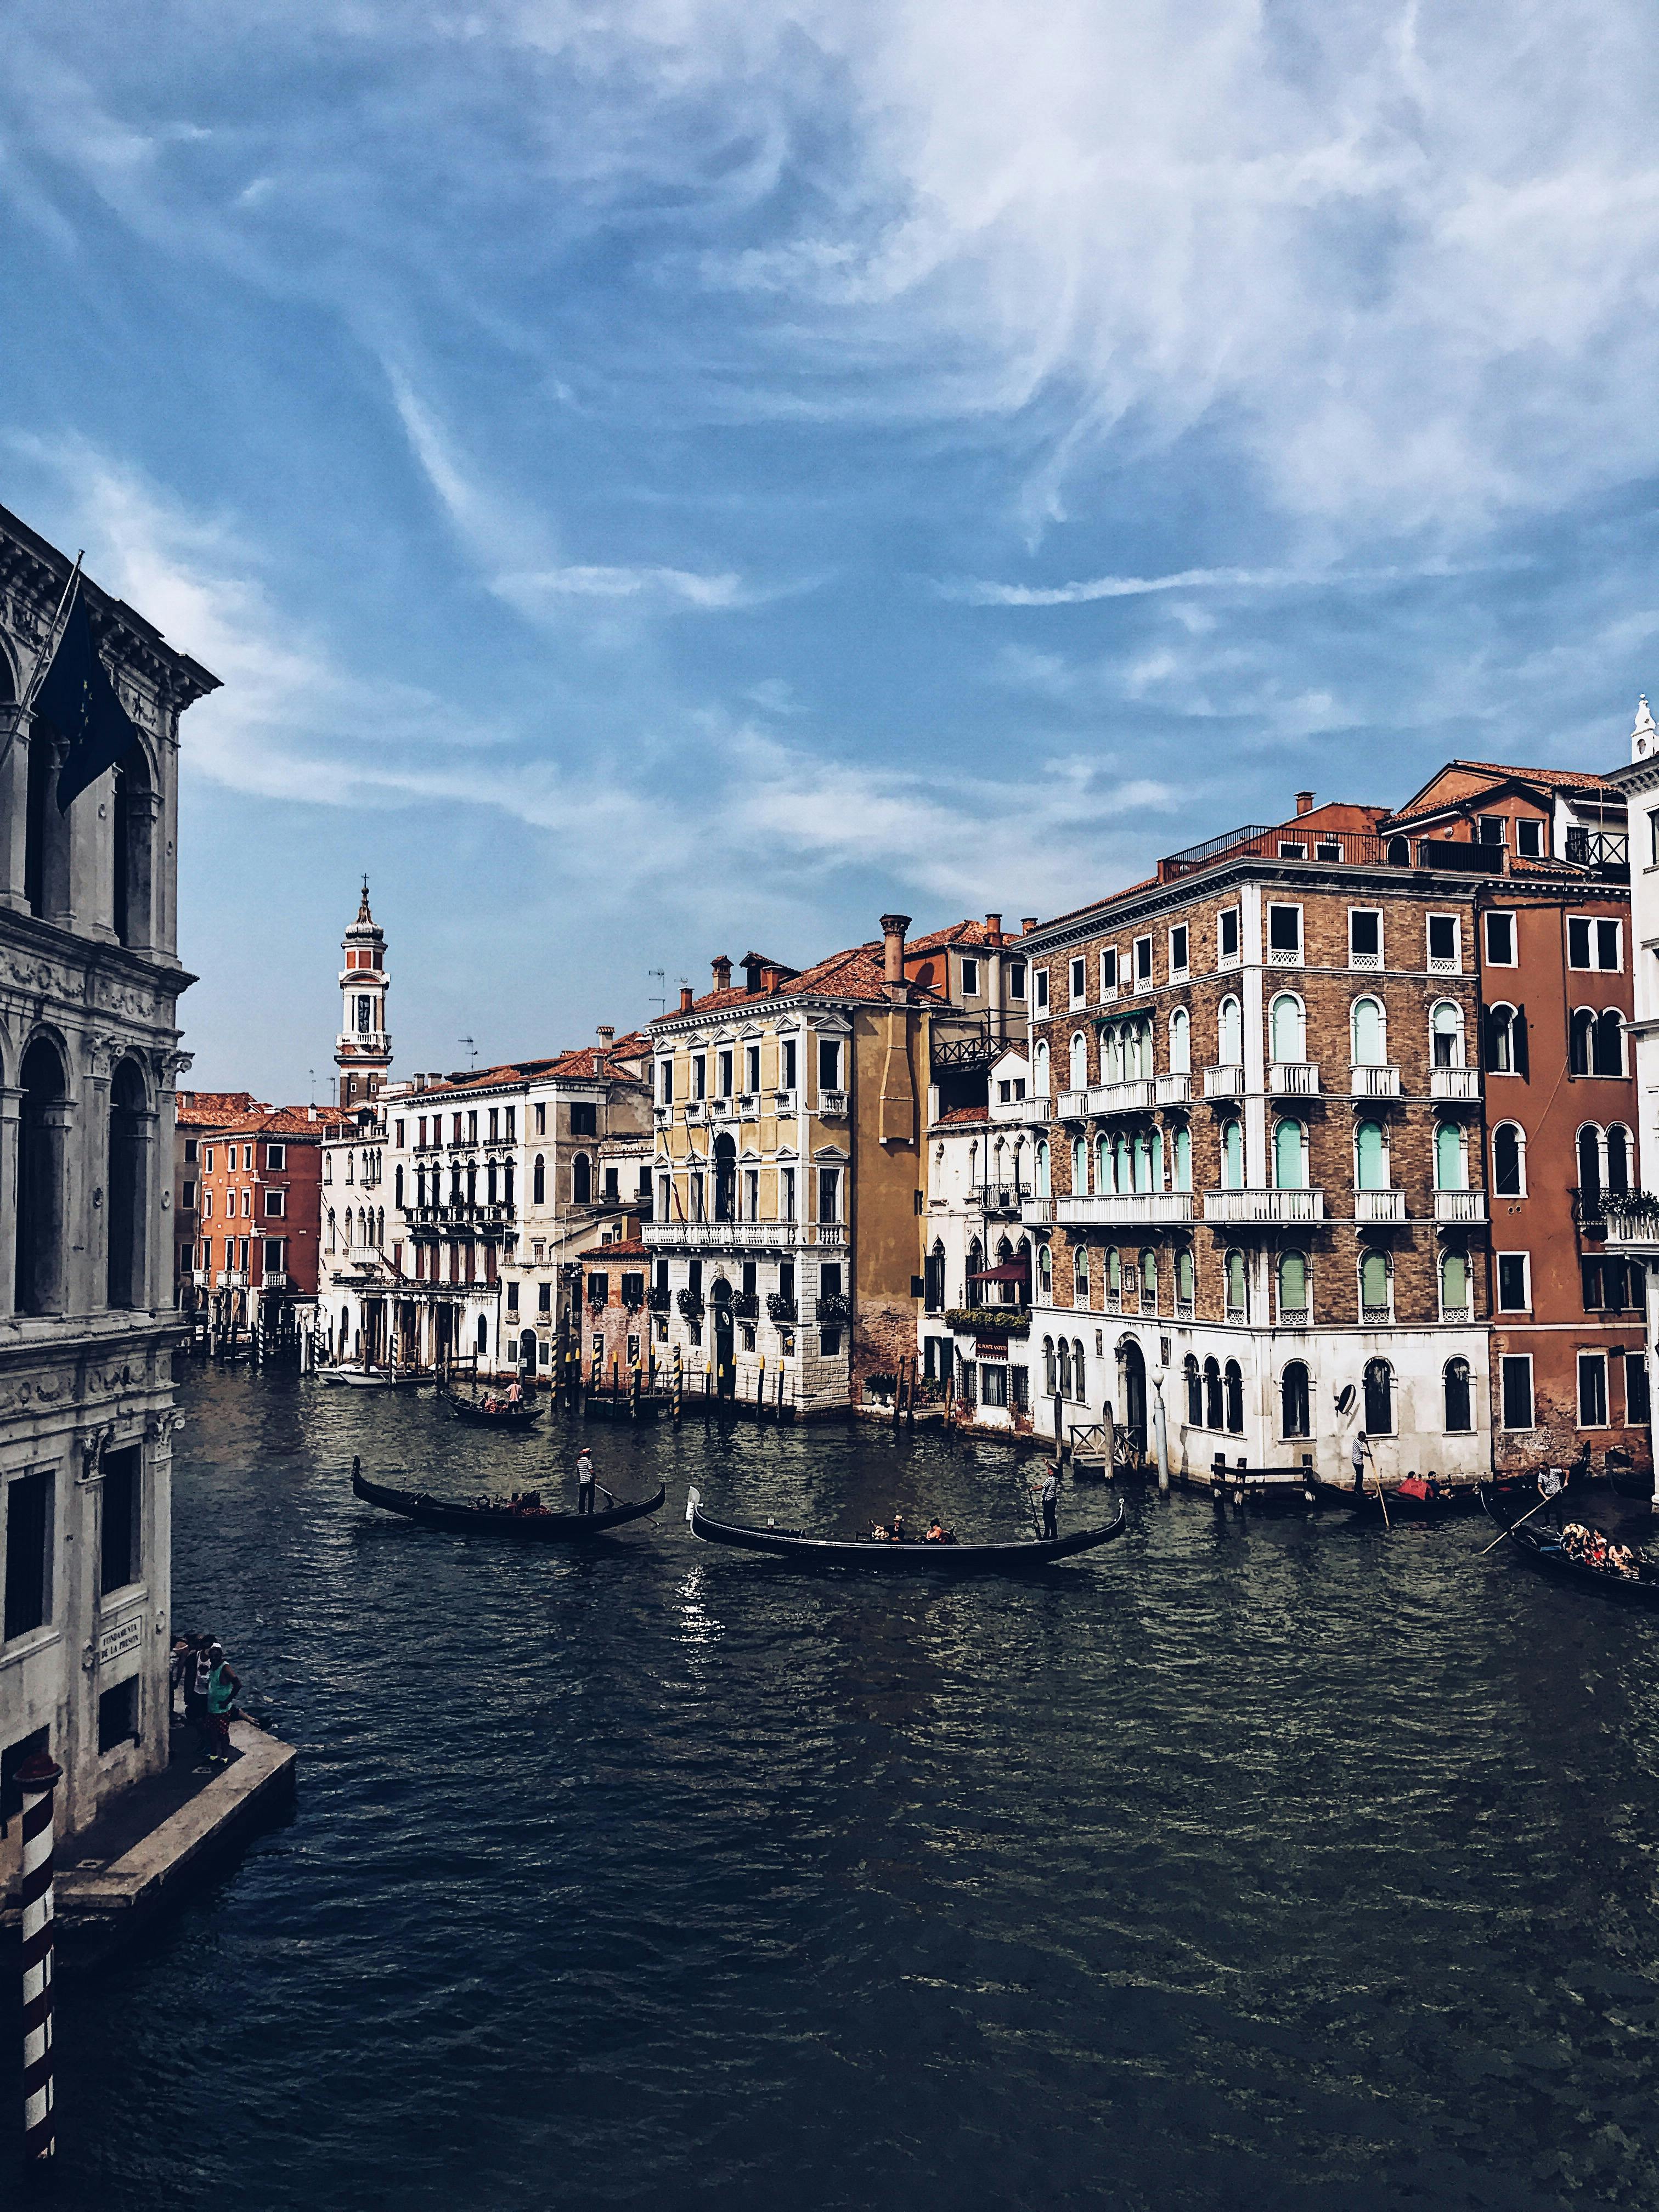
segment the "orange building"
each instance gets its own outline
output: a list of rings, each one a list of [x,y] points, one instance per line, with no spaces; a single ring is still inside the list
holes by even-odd
[[[209,1308],[216,1327],[283,1332],[297,1324],[299,1310],[314,1304],[319,1285],[323,1145],[341,1129],[336,1115],[318,1107],[270,1108],[243,1094],[180,1094],[179,1304],[192,1310]]]

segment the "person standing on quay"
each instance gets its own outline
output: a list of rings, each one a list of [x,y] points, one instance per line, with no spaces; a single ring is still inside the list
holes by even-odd
[[[1057,1464],[1050,1461],[1047,1465],[1040,1492],[1042,1520],[1042,1534],[1045,1540],[1057,1538],[1057,1508],[1060,1486]]]
[[[579,1515],[592,1514],[594,1507],[595,1470],[589,1449],[584,1444],[577,1461],[578,1509]]]
[[[210,1738],[209,1764],[228,1764],[231,1756],[229,1720],[234,1698],[240,1686],[240,1679],[226,1661],[222,1646],[216,1642],[210,1649],[210,1671],[208,1695],[209,1725]]]

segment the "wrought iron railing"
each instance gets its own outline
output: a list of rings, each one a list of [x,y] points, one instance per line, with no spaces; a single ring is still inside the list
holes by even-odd
[[[781,1292],[769,1293],[766,1301],[769,1316],[776,1326],[787,1326],[794,1324],[799,1319],[797,1301],[793,1297]]]
[[[816,1302],[815,1316],[819,1324],[832,1326],[847,1326],[851,1320],[851,1301],[845,1293],[826,1293],[819,1296]]]

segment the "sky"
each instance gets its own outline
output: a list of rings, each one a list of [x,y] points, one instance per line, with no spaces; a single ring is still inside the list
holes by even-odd
[[[1596,769],[1623,760],[1637,695],[1658,684],[1659,15],[1633,0],[1490,6],[994,0],[640,0],[99,4],[11,0],[0,90],[0,498],[223,679],[184,720],[179,867],[189,1081],[285,1100],[330,1096],[341,935],[365,871],[388,939],[396,1073],[554,1050],[645,1019],[721,951],[806,963],[906,911],[920,931],[966,914],[1051,915],[1139,877],[1160,853],[1292,809],[1292,792],[1395,803],[1451,756]]]

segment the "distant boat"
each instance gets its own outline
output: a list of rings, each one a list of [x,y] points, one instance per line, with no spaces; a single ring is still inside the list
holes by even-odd
[[[433,1380],[429,1371],[416,1369],[379,1368],[352,1363],[319,1370],[320,1379],[328,1384],[360,1389],[391,1389],[416,1387]]]
[[[863,1538],[850,1540],[815,1538],[799,1531],[720,1522],[702,1512],[701,1493],[694,1487],[689,1492],[686,1517],[695,1534],[706,1541],[767,1553],[811,1565],[840,1566],[896,1572],[939,1572],[950,1574],[1024,1570],[1075,1557],[1107,1543],[1122,1532],[1127,1509],[1120,1502],[1115,1519],[1102,1526],[1051,1539],[1027,1539],[987,1543],[930,1542],[918,1536],[896,1542]]]
[[[521,1513],[453,1501],[372,1481],[354,1465],[351,1490],[358,1498],[430,1528],[503,1537],[525,1542],[580,1541],[653,1513],[665,1503],[665,1488],[660,1486],[654,1496],[637,1501],[614,1501],[611,1507],[583,1515],[574,1511]]]
[[[463,1421],[475,1425],[512,1430],[526,1430],[540,1419],[544,1407],[532,1401],[512,1406],[502,1401],[492,1411],[477,1397],[449,1390],[443,1393],[453,1413]]]

